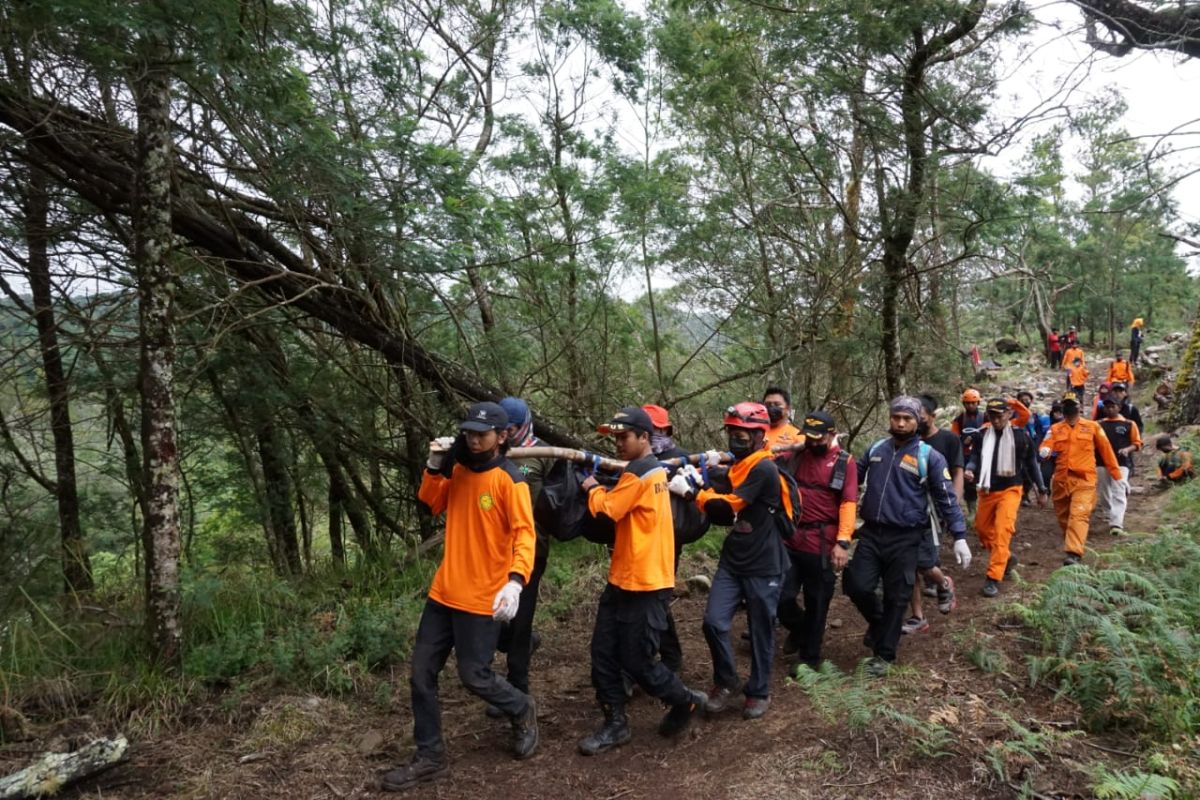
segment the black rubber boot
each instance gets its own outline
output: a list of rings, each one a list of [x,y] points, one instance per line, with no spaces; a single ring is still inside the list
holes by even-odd
[[[536,752],[540,741],[536,713],[536,706],[533,698],[529,697],[527,707],[523,713],[511,719],[513,731],[513,747],[515,759],[522,760],[528,758]]]
[[[449,772],[448,764],[445,757],[433,758],[417,754],[408,763],[395,769],[389,771],[382,776],[381,787],[384,791],[395,792],[408,790],[420,784],[435,781],[447,776]]]
[[[631,735],[623,706],[606,706],[602,706],[605,721],[601,728],[591,735],[581,740],[578,744],[578,748],[581,754],[590,756],[598,754],[628,743],[631,739]]]

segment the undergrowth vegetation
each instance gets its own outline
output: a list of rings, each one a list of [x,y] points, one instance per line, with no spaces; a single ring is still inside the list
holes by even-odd
[[[437,560],[406,561],[400,556],[390,563],[326,569],[294,583],[275,577],[270,571],[227,567],[184,574],[184,655],[182,675],[170,675],[151,667],[140,618],[141,599],[138,595],[98,592],[77,610],[41,606],[28,597],[0,623],[0,702],[34,717],[49,719],[84,713],[100,718],[128,721],[127,730],[146,735],[179,722],[193,701],[206,691],[229,690],[234,699],[255,688],[279,687],[332,695],[359,693],[386,705],[391,699],[388,668],[406,661]],[[543,584],[539,614],[543,619],[559,617],[600,592],[608,564],[604,548],[581,541],[556,544]]]

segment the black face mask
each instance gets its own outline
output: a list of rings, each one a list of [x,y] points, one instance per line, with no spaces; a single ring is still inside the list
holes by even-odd
[[[745,441],[741,440],[736,440],[731,438],[728,443],[730,451],[736,460],[740,460],[744,458],[755,451],[754,440]]]
[[[822,443],[820,444],[811,444],[807,445],[807,449],[815,455],[821,456],[827,453],[829,449],[828,445]]]
[[[767,408],[769,419],[772,423],[776,423],[782,420],[785,415],[785,409],[778,406],[769,406]]]
[[[907,441],[917,436],[917,431],[915,430],[904,432],[903,433],[889,428],[890,435],[895,439],[902,442]]]
[[[467,449],[467,460],[469,464],[476,466],[482,466],[495,457],[497,451],[493,450],[476,453]]]
[[[919,423],[917,430],[919,434],[923,437],[928,436],[932,429],[932,425],[927,421],[923,421]]]

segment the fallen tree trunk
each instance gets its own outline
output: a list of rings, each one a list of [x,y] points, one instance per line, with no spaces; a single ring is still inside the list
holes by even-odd
[[[112,739],[102,739],[94,741],[78,750],[66,753],[46,753],[34,764],[18,772],[0,778],[0,800],[19,800],[52,796],[65,786],[113,767],[125,757],[129,743],[123,735]]]

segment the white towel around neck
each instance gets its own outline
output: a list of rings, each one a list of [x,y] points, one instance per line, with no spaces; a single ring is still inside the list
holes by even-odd
[[[999,438],[1000,449],[996,459],[996,466],[998,477],[1013,477],[1016,473],[1015,444],[1012,424],[1007,424]],[[980,489],[990,490],[992,462],[997,440],[996,432],[994,427],[988,426],[983,433],[980,472],[977,484]]]

